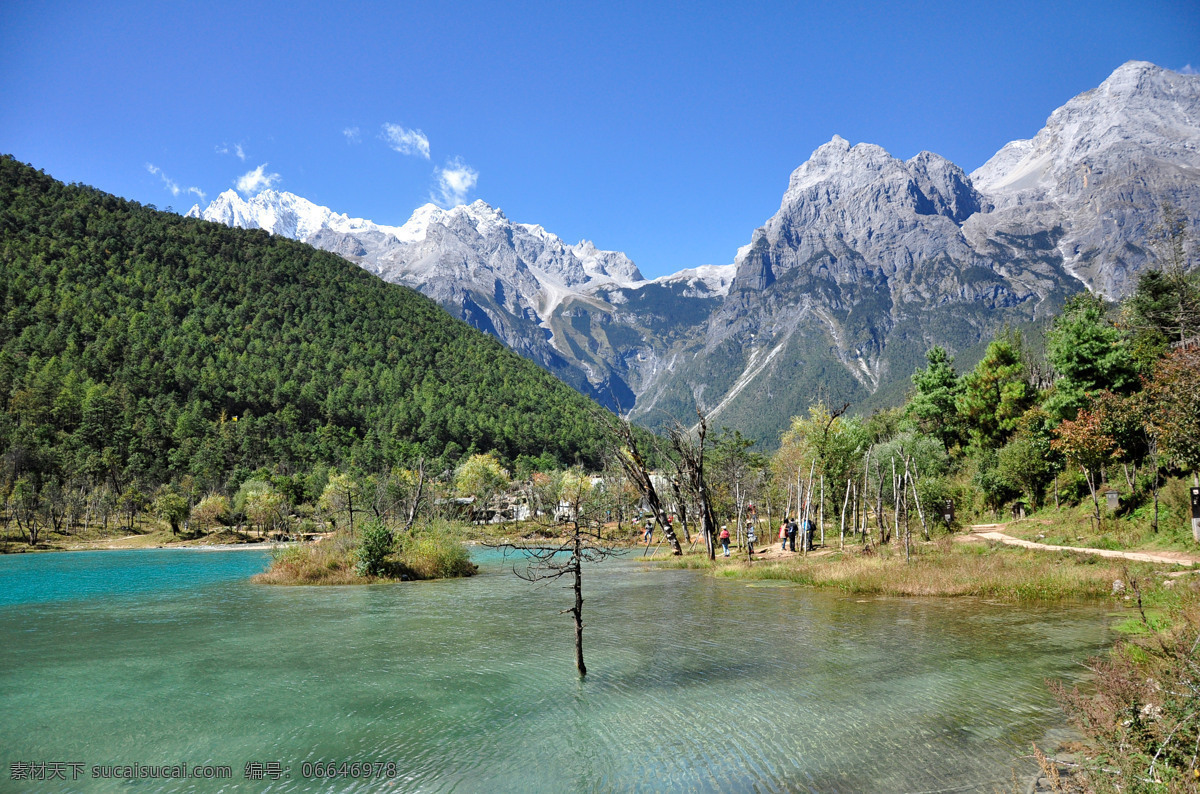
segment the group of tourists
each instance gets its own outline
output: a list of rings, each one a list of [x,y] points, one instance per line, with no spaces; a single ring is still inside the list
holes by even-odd
[[[796,551],[797,536],[801,534],[804,550],[809,551],[813,549],[814,522],[807,518],[802,521],[794,518],[785,518],[780,526],[778,535],[781,551]],[[745,524],[745,536],[749,555],[754,553],[754,546],[758,541],[756,530],[756,521],[752,518]],[[731,535],[727,525],[722,525],[718,538],[726,558],[730,556]],[[648,545],[652,543],[655,520],[652,516],[645,518],[643,541]],[[673,524],[674,515],[667,515],[659,520],[666,526]]]
[[[781,551],[796,551],[797,535],[801,536],[804,550],[810,552],[813,548],[813,539],[815,531],[815,524],[810,518],[802,521],[786,517],[780,526],[778,534]],[[754,544],[758,542],[754,520],[746,522],[746,541],[749,555],[754,553]],[[730,557],[730,551],[731,535],[727,525],[722,525],[718,540],[722,546],[724,557]]]
[[[815,523],[810,519],[806,518],[800,522],[793,518],[788,518],[781,523],[778,536],[781,544],[781,551],[788,550],[795,552],[797,536],[803,531],[802,541],[804,550],[810,552],[813,548],[813,538],[815,530]]]

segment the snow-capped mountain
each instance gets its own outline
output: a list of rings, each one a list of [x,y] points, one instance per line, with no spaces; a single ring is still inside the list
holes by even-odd
[[[704,265],[647,282],[627,256],[582,242],[572,246],[538,225],[515,223],[483,201],[446,210],[426,204],[401,226],[385,226],[335,213],[291,194],[268,191],[245,201],[230,190],[193,215],[232,225],[269,229],[339,254],[388,280],[412,286],[601,402],[651,424],[692,416],[698,405],[717,423],[739,428],[753,437],[771,438],[815,398],[867,408],[897,402],[928,348],[938,343],[956,354],[988,339],[1001,325],[1046,317],[1081,287],[1120,298],[1150,259],[1146,240],[1167,200],[1194,222],[1200,217],[1200,76],[1177,74],[1140,61],[1121,65],[1102,85],[1067,102],[1031,140],[1011,142],[970,176],[947,159],[926,151],[904,161],[876,146],[833,137],[792,173],[777,212],[738,250],[732,265]]]
[[[202,213],[199,205],[194,205],[185,216],[200,218],[242,228],[260,228],[275,234],[306,242],[319,232],[326,229],[344,233],[366,233],[374,231],[399,237],[414,231],[379,225],[364,219],[350,218],[296,195],[268,189],[247,200],[243,200],[234,190],[228,190],[218,195]]]
[[[600,284],[615,283],[625,286],[644,281],[636,267],[623,253],[599,250],[588,240],[571,246],[538,225],[510,223],[502,211],[481,201],[444,210],[430,203],[418,208],[403,226],[385,226],[362,218],[351,218],[288,192],[266,190],[249,199],[242,199],[233,189],[223,192],[203,211],[195,204],[186,215],[242,228],[257,228],[366,260],[360,263],[392,281],[425,281],[438,277],[445,268],[414,251],[434,239],[442,239],[447,231],[460,240],[485,240],[498,236],[512,237],[512,247],[523,265],[529,265],[534,279],[549,293],[585,289]],[[500,271],[515,269],[505,266],[516,264],[502,260],[495,263]]]
[[[388,226],[340,214],[290,193],[267,190],[247,200],[228,190],[202,211],[195,205],[187,215],[242,228],[261,228],[341,255],[389,282],[407,285],[425,293],[474,326],[497,336],[513,349],[533,359],[576,388],[616,407],[615,401],[604,397],[613,390],[625,395],[628,388],[611,382],[613,375],[604,362],[574,353],[554,319],[564,303],[595,301],[587,296],[599,289],[634,289],[648,284],[632,261],[620,252],[601,250],[588,240],[572,245],[538,225],[511,222],[501,210],[481,201],[444,210],[431,204],[419,207],[402,226]]]

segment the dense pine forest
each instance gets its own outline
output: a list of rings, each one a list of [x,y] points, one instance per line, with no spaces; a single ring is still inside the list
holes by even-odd
[[[189,492],[233,491],[255,471],[270,471],[295,502],[316,500],[330,466],[374,472],[422,458],[431,470],[441,471],[474,452],[495,452],[506,464],[599,466],[601,437],[594,404],[411,289],[385,283],[335,255],[260,231],[235,229],[155,210],[81,185],[66,185],[7,156],[0,159],[0,447],[4,451],[2,483],[9,495],[17,484],[25,493],[104,488],[118,497],[132,491],[145,498],[160,486],[187,479]]]

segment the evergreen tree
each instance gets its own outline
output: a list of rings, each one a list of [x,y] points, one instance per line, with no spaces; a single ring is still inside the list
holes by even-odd
[[[1151,247],[1155,256],[1156,268],[1145,271],[1140,275],[1137,289],[1127,302],[1131,323],[1139,332],[1170,342],[1183,342],[1200,334],[1200,277],[1192,267],[1194,241],[1189,233],[1187,217],[1177,208],[1165,203],[1162,208],[1163,220],[1152,232]]]
[[[928,365],[925,369],[917,369],[912,378],[916,390],[906,409],[907,416],[914,421],[921,432],[938,437],[947,451],[961,438],[961,430],[956,411],[956,402],[962,391],[962,386],[954,369],[954,360],[943,347],[936,346],[925,354]]]
[[[1089,293],[1081,293],[1066,304],[1047,335],[1047,357],[1059,375],[1045,408],[1057,419],[1074,419],[1080,409],[1087,405],[1089,393],[1099,390],[1127,393],[1138,386],[1137,368],[1121,334],[1105,317],[1105,307],[1102,299]]]
[[[955,402],[958,416],[977,445],[988,448],[999,448],[1014,431],[1021,416],[1035,399],[1034,391],[1027,381],[1019,337],[1013,332],[1006,332],[988,346],[986,353],[970,374],[964,377],[962,389]]]

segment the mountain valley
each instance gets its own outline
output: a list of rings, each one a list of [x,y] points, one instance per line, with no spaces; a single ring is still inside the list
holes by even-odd
[[[483,201],[446,209],[422,206],[400,227],[347,217],[288,193],[265,191],[247,200],[230,190],[188,214],[233,226],[263,229],[334,252],[388,281],[413,287],[586,395],[653,428],[706,411],[715,426],[729,425],[756,439],[774,439],[790,418],[818,398],[861,412],[899,402],[926,350],[938,344],[961,356],[1002,327],[1037,321],[1054,313],[1070,295],[1084,288],[1114,300],[1130,292],[1140,271],[1154,261],[1147,244],[1167,202],[1193,221],[1200,217],[1200,76],[1175,73],[1145,62],[1128,62],[1100,85],[1057,108],[1033,139],[1011,142],[972,174],[930,151],[900,161],[880,147],[833,137],[792,173],[778,209],[727,265],[706,265],[648,281],[626,255],[584,242],[571,245],[536,224],[515,223]]]

